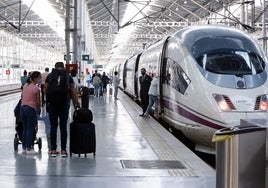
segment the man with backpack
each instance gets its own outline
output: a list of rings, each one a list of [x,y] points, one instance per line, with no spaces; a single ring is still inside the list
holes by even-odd
[[[99,91],[101,87],[101,81],[102,83],[100,76],[100,74],[96,74],[93,79],[92,84],[94,88],[94,95],[95,97],[99,96]]]
[[[46,98],[48,107],[49,117],[51,125],[51,135],[50,133],[51,141],[51,157],[57,157],[57,138],[58,118],[59,120],[60,131],[61,143],[61,156],[66,158],[67,154],[66,150],[67,140],[67,124],[70,105],[70,99],[72,99],[75,107],[79,106],[77,93],[75,92],[74,82],[72,78],[68,73],[64,66],[63,62],[57,62],[54,69],[52,71],[47,77],[45,82],[44,91],[46,94]]]

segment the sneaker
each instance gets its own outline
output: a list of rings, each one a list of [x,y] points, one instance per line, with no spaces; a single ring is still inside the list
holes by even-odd
[[[150,117],[148,113],[144,113],[144,117]]]
[[[32,149],[30,150],[26,150],[26,155],[37,155],[40,154]]]
[[[65,158],[66,156],[67,158],[67,154],[66,150],[62,149],[64,150],[61,150],[61,157]]]
[[[57,154],[56,150],[52,150],[50,153],[51,157],[56,157],[57,155]]]

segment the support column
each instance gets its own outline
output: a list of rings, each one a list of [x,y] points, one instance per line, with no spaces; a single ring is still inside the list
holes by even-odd
[[[65,33],[66,49],[66,64],[69,64],[70,62],[70,57],[69,59],[70,51],[70,0],[66,0],[66,13],[65,28]]]
[[[74,63],[78,63],[79,62],[78,57],[78,47],[79,49],[78,40],[78,26],[77,28],[78,24],[78,4],[77,0],[74,0],[74,21],[73,36],[73,49]]]
[[[243,26],[241,24],[245,24],[245,3],[244,2],[246,1],[242,0],[241,1],[241,6],[240,17],[240,21],[241,25],[240,23],[240,28],[241,30],[245,30]]]
[[[262,30],[263,46],[263,50],[267,56],[267,45],[266,30],[266,20],[265,22],[266,14],[265,8],[266,6],[266,0],[263,0],[263,7],[262,11],[263,9],[262,24]]]

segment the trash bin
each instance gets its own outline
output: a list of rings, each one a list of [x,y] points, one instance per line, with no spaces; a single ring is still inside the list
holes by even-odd
[[[265,180],[266,148],[266,128],[257,126],[239,126],[226,128],[216,131],[213,137],[213,141],[216,142],[216,188],[251,188],[256,187],[261,188],[265,188]]]

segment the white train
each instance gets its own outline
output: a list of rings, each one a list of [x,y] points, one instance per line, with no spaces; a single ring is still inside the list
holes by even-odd
[[[120,86],[123,90],[134,98],[139,98],[139,86],[138,79],[141,68],[146,68],[147,74],[158,73],[159,77],[159,92],[160,110],[162,119],[175,129],[179,130],[189,139],[195,144],[195,149],[204,152],[213,152],[215,144],[212,143],[212,137],[215,131],[222,128],[238,125],[240,124],[240,119],[250,118],[255,119],[267,119],[268,115],[267,111],[268,105],[267,60],[264,54],[258,45],[247,35],[241,31],[233,28],[222,26],[196,26],[183,29],[173,35],[158,42],[142,52],[133,56],[116,68],[119,72],[122,81]]]

